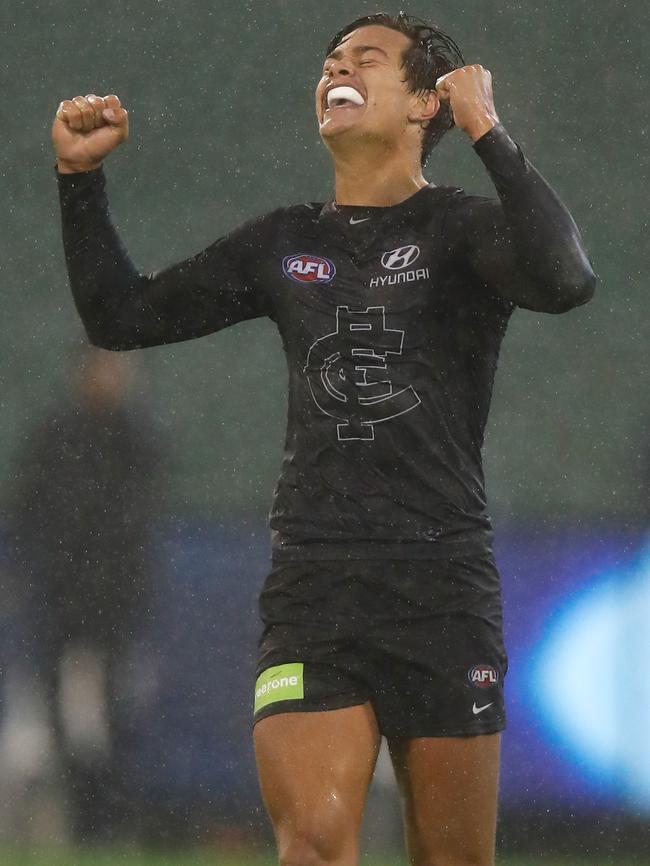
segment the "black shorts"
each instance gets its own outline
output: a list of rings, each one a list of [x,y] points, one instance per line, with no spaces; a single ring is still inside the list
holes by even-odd
[[[503,684],[508,664],[503,644],[500,579],[491,553],[444,560],[308,561],[276,564],[267,578],[259,603],[265,628],[261,638],[255,690],[255,722],[270,715],[287,712],[324,711],[371,702],[382,734],[390,738],[475,735],[498,732],[505,727]]]

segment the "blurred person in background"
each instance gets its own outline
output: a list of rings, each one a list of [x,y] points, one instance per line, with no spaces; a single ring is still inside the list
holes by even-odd
[[[87,346],[75,355],[69,378],[69,392],[55,400],[45,418],[27,430],[21,457],[14,469],[11,521],[15,566],[22,579],[28,663],[40,685],[55,746],[55,757],[69,801],[73,837],[78,841],[102,838],[125,823],[127,768],[121,763],[129,732],[128,695],[137,685],[139,629],[152,601],[152,528],[159,517],[163,452],[150,417],[130,400],[135,374],[132,359]]]

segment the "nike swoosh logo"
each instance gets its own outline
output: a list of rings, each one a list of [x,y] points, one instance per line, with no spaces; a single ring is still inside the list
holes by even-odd
[[[478,708],[475,702],[473,706],[472,710],[474,715],[478,715],[479,714],[494,704],[492,702]]]
[[[356,219],[352,217],[351,217],[349,221],[350,225],[355,225],[369,220],[371,218]]]

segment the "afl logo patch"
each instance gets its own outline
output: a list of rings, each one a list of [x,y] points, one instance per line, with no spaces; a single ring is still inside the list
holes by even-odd
[[[412,264],[416,261],[420,254],[420,248],[414,245],[407,245],[384,253],[381,260],[383,267],[390,270],[399,270]]]
[[[330,282],[336,274],[336,269],[333,262],[325,258],[308,254],[294,254],[283,258],[283,270],[286,275],[296,282],[305,283],[315,283],[319,284]]]
[[[468,672],[468,678],[471,685],[481,688],[486,688],[497,684],[499,678],[498,673],[494,667],[484,664],[473,666]]]

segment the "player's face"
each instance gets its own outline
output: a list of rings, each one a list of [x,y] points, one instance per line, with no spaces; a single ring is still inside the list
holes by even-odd
[[[327,145],[334,145],[338,137],[364,137],[391,141],[403,134],[418,102],[418,98],[408,90],[404,71],[401,67],[403,53],[411,43],[404,34],[382,26],[372,25],[357,29],[346,36],[324,63],[323,74],[316,88],[316,111],[321,136]]]

